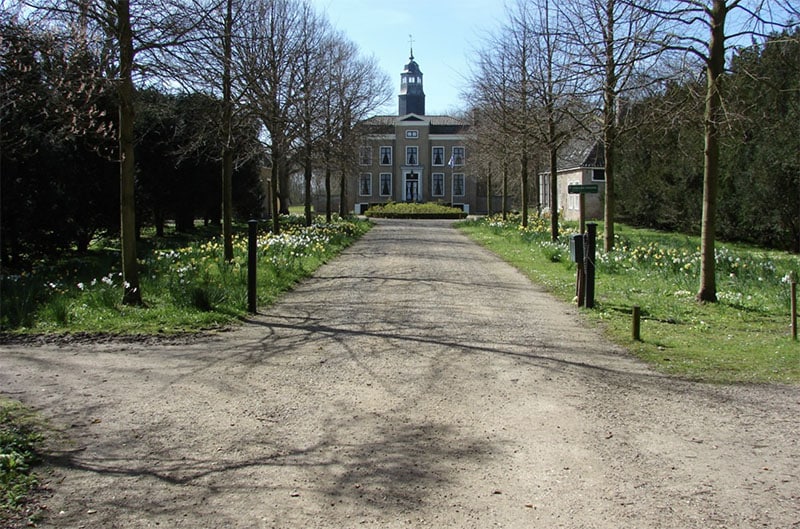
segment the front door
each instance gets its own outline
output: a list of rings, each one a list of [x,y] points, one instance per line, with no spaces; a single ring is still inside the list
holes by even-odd
[[[416,202],[420,200],[419,193],[419,173],[414,172],[406,173],[405,186],[405,202]]]

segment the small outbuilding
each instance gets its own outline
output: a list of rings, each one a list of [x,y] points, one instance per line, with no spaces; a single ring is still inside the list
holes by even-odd
[[[598,192],[585,194],[585,220],[599,220],[603,219],[605,184],[604,157],[602,142],[595,140],[576,139],[566,144],[559,152],[557,180],[558,184],[558,205],[560,217],[564,220],[579,220],[579,209],[580,199],[578,194],[568,194],[568,186],[597,184]],[[550,172],[539,173],[540,202],[544,208],[550,208]]]

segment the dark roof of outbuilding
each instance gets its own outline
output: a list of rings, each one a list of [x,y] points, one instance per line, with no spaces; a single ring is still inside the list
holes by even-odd
[[[585,139],[573,139],[560,149],[558,157],[558,163],[559,171],[580,168],[604,168],[604,152],[601,141]]]

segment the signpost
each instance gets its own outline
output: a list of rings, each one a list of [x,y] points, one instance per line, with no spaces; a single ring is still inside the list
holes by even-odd
[[[573,184],[568,186],[568,193],[571,194],[588,194],[586,193],[594,194],[599,192],[599,188],[598,184]]]
[[[583,305],[587,308],[593,308],[594,304],[595,269],[595,256],[596,224],[590,224],[588,236],[584,234],[582,258],[577,263],[577,269],[576,292],[579,306]],[[568,186],[568,194],[579,194],[579,221],[581,234],[586,233],[585,214],[585,195],[599,193],[599,184],[573,184]]]

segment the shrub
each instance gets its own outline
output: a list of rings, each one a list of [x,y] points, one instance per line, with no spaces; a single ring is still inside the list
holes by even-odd
[[[452,219],[461,219],[466,218],[467,214],[459,208],[452,207],[437,203],[399,203],[389,202],[389,203],[371,206],[365,213],[366,217],[383,218],[407,218]]]

